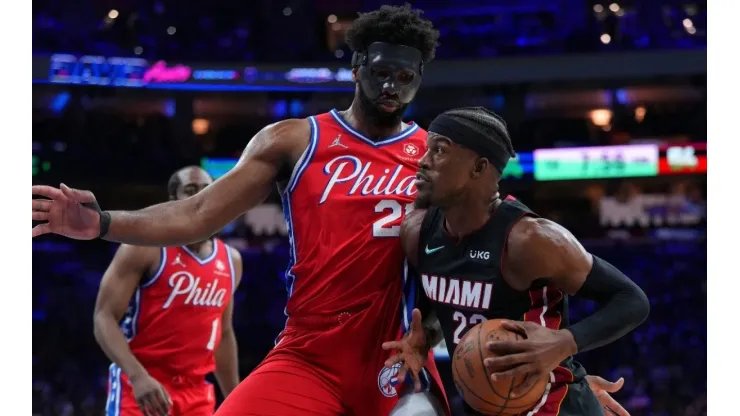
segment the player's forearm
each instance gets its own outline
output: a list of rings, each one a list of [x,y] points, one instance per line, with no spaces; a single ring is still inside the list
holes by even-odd
[[[176,246],[190,244],[207,239],[217,231],[207,225],[201,211],[202,199],[193,197],[185,200],[168,202],[155,205],[136,211],[108,211],[111,217],[110,227],[102,239],[116,242],[142,246]]]
[[[236,338],[234,334],[233,330],[226,330],[222,335],[221,341],[215,353],[216,368],[215,375],[220,388],[225,397],[239,384],[238,359],[238,354]]]
[[[143,366],[136,358],[131,351],[127,342],[118,324],[113,316],[102,314],[97,314],[94,318],[94,335],[96,340],[108,358],[120,367],[125,374],[130,378],[135,378],[148,372]]]
[[[650,308],[649,300],[643,291],[632,281],[613,266],[607,262],[594,256],[593,267],[583,286],[576,295],[591,300],[596,301],[599,306],[596,312],[567,329],[572,333],[579,352],[591,350],[613,342],[630,332],[647,318]]]

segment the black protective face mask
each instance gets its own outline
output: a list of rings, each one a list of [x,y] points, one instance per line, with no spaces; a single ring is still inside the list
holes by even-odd
[[[406,110],[409,104],[401,104],[398,109],[392,112],[388,112],[381,109],[377,100],[372,100],[364,89],[364,88],[361,82],[359,86],[360,91],[358,97],[359,109],[365,116],[369,122],[379,127],[385,127],[390,128],[396,126],[401,121]]]
[[[423,68],[422,53],[417,49],[412,47],[381,42],[375,42],[368,46],[367,51],[357,52],[353,55],[352,66],[358,68],[358,78],[361,92],[360,103],[367,112],[368,116],[377,116],[381,121],[399,120],[408,105],[414,98],[420,86]],[[379,107],[379,103],[385,100],[393,101],[398,104],[399,108],[392,112],[383,111]]]

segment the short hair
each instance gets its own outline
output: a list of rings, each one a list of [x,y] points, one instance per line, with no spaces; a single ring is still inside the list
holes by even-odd
[[[192,169],[199,169],[205,171],[199,166],[195,165],[191,165],[179,169],[173,173],[170,177],[168,181],[167,187],[168,197],[176,199],[178,189],[182,183],[180,176],[181,173],[187,170]],[[212,176],[207,172],[208,176],[212,178]]]
[[[512,158],[516,156],[506,123],[502,117],[487,108],[481,107],[464,107],[445,111],[443,114],[473,129],[486,137]]]
[[[379,9],[366,13],[359,13],[359,17],[355,20],[345,34],[345,41],[354,52],[362,52],[371,44],[375,42],[382,42],[413,47],[421,51],[423,62],[429,62],[434,58],[436,49],[438,45],[439,33],[430,21],[421,17],[423,11],[419,9],[413,9],[409,3],[402,6],[383,5]]]

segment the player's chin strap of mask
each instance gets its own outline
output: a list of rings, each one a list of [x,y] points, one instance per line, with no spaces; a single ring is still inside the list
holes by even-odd
[[[441,114],[434,119],[428,129],[428,132],[435,133],[447,137],[453,142],[472,150],[488,160],[500,173],[504,173],[503,172],[510,158],[509,152],[502,152],[501,148],[492,140],[482,133],[454,117],[445,114]]]
[[[111,222],[111,215],[106,211],[102,211],[97,201],[89,203],[81,203],[82,206],[93,210],[97,212],[100,216],[100,230],[98,238],[103,238],[108,232]]]
[[[635,328],[647,318],[650,308],[649,300],[643,291],[630,279],[612,265],[597,256],[593,256],[593,266],[583,285],[576,295],[597,302],[599,307],[595,313],[567,328],[573,335],[579,352],[591,350],[610,343],[625,335]]]

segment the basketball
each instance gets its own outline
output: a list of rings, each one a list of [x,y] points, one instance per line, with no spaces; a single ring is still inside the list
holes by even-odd
[[[487,343],[491,341],[512,340],[524,339],[520,334],[509,331],[501,327],[502,320],[496,319],[483,322],[470,329],[456,347],[452,361],[452,368],[455,385],[459,393],[466,403],[477,411],[487,415],[517,415],[526,411],[535,405],[541,398],[544,392],[548,381],[547,377],[537,381],[530,391],[518,398],[510,398],[510,391],[524,381],[522,377],[501,378],[494,382],[490,377],[490,373],[484,365],[484,359],[495,355],[486,348]]]

